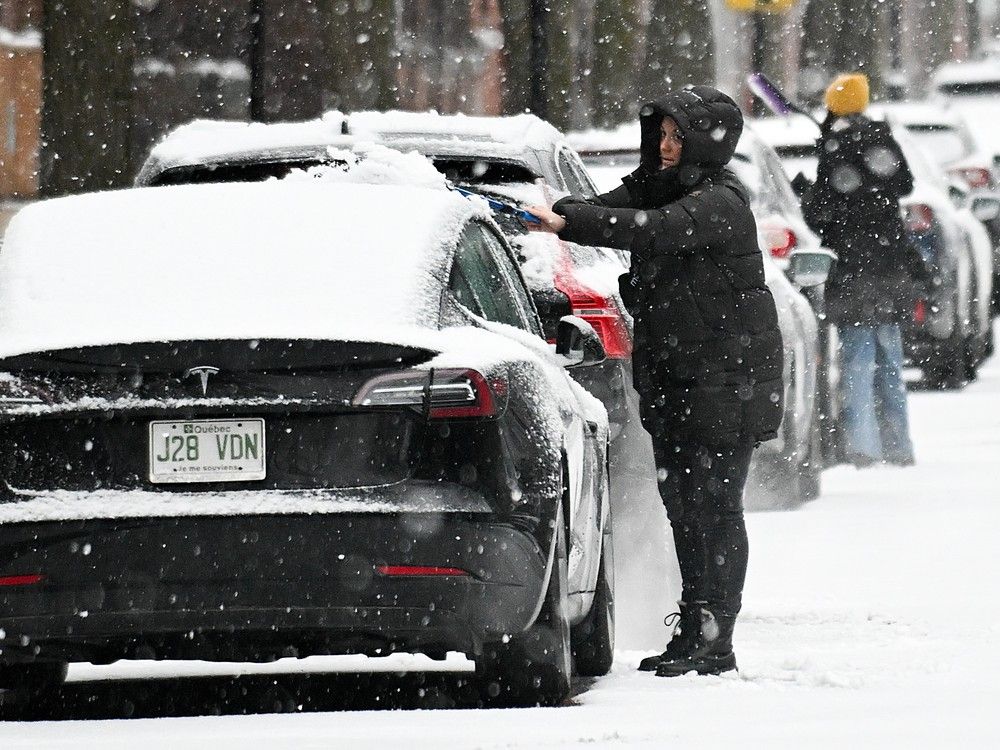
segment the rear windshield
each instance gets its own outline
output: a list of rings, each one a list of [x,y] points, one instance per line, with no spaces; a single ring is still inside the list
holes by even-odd
[[[509,160],[461,157],[440,157],[430,157],[435,167],[451,181],[464,184],[489,184],[532,183],[539,177],[522,163]]]
[[[259,182],[274,178],[283,178],[295,169],[304,169],[334,163],[330,161],[312,158],[300,160],[291,159],[279,161],[189,165],[169,169],[153,177],[148,184],[154,186],[213,183],[248,182]]]
[[[992,95],[1000,93],[1000,80],[994,80],[992,81],[976,81],[943,83],[938,86],[938,90],[942,93],[947,95],[966,96]]]
[[[946,164],[969,155],[973,149],[972,145],[963,139],[962,134],[954,128],[944,125],[922,124],[912,124],[906,126],[908,130],[933,158],[939,164]]]
[[[33,371],[40,372],[91,373],[95,374],[134,371],[150,373],[182,370],[194,363],[240,372],[272,372],[345,371],[386,367],[412,366],[428,360],[433,354],[424,350],[383,343],[303,340],[263,339],[259,340],[220,340],[164,342],[78,348],[22,355],[0,360],[0,372]]]

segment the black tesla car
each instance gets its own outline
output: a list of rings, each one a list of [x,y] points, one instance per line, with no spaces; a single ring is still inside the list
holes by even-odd
[[[454,650],[473,658],[486,699],[523,703],[558,701],[568,692],[573,661],[581,674],[602,674],[611,667],[614,626],[607,468],[608,423],[604,408],[568,377],[565,368],[605,356],[593,329],[569,315],[562,322],[555,351],[541,337],[541,327],[511,250],[484,207],[446,190],[331,183],[316,180],[124,190],[52,200],[26,207],[12,222],[0,261],[0,658],[0,689],[42,690],[65,674],[66,664],[136,658],[258,661],[291,655],[415,652],[441,657]]]

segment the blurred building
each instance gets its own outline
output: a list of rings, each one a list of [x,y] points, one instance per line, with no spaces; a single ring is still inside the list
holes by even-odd
[[[38,192],[38,161],[41,105],[42,99],[42,43],[39,22],[41,15],[41,0],[0,0],[0,200],[33,198]]]

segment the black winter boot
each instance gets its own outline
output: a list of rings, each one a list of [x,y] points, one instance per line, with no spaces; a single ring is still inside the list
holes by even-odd
[[[679,611],[667,616],[666,621],[675,618],[675,624],[671,639],[662,654],[646,657],[640,662],[639,671],[655,671],[663,660],[675,660],[687,652],[700,631],[700,618],[697,608],[683,601],[677,601]]]
[[[662,677],[678,676],[691,672],[701,675],[713,675],[737,669],[735,657],[732,647],[732,638],[736,617],[717,609],[709,609],[707,603],[697,601],[692,608],[697,614],[700,620],[700,627],[687,652],[671,659],[662,659],[656,669],[656,675]]]

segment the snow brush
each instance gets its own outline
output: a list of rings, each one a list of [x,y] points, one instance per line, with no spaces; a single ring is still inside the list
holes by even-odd
[[[819,127],[820,123],[806,110],[793,102],[763,73],[757,72],[747,75],[746,82],[751,92],[756,96],[775,114],[781,116],[787,116],[793,113],[803,115]]]
[[[512,216],[524,222],[535,224],[542,224],[541,219],[528,211],[504,202],[476,192],[454,186],[450,186],[451,189],[467,198],[475,197],[485,200],[492,211]]]

